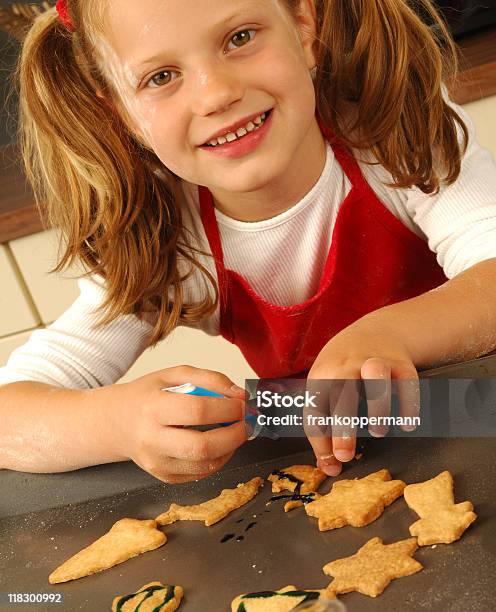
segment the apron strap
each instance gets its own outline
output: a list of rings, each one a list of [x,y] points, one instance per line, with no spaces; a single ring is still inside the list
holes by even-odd
[[[228,276],[225,269],[223,251],[217,222],[212,194],[206,187],[199,185],[200,212],[204,228],[215,263],[218,281],[220,304],[220,311],[221,321],[226,320],[229,311],[228,304],[228,298],[229,294],[228,287],[229,283]]]
[[[368,192],[372,192],[362,173],[357,161],[351,152],[333,133],[323,122],[319,115],[317,113],[317,120],[320,128],[323,134],[331,145],[335,157],[351,183],[353,187],[359,188]]]

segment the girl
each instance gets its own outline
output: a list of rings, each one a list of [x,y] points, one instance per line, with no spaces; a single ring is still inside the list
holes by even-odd
[[[243,392],[221,373],[182,366],[155,372],[128,384],[113,385],[145,348],[165,338],[177,325],[195,326],[236,343],[260,377],[306,376],[310,379],[373,379],[414,381],[400,393],[402,414],[418,412],[417,368],[472,358],[489,352],[496,343],[496,165],[488,152],[477,145],[470,120],[448,99],[444,84],[455,75],[455,47],[430,0],[126,0],[67,0],[36,20],[25,41],[20,64],[21,133],[27,172],[48,222],[62,231],[65,249],[57,270],[79,258],[87,268],[78,301],[48,329],[35,331],[27,344],[14,352],[0,375],[0,467],[29,471],[58,471],[129,458],[158,478],[171,483],[200,478],[220,468],[244,441]],[[332,476],[355,454],[353,436],[311,437],[319,465]],[[163,393],[163,387],[189,382],[223,393],[224,398],[199,398]],[[388,413],[388,394],[369,403],[369,414]],[[238,421],[228,427],[201,432],[181,426],[224,422]]]

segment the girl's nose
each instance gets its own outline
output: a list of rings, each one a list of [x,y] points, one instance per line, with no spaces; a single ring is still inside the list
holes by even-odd
[[[193,109],[196,114],[204,116],[223,111],[239,100],[243,98],[243,90],[239,78],[231,72],[223,68],[215,67],[206,68],[198,70],[196,77],[193,95]]]

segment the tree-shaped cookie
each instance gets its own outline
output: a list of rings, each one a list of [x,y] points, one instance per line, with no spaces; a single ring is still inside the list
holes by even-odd
[[[327,589],[337,595],[353,591],[357,591],[368,596],[375,597],[382,593],[389,583],[394,579],[410,575],[421,570],[423,566],[411,557],[418,547],[415,537],[386,545],[385,546],[380,538],[376,537],[370,540],[363,546],[354,555],[328,563],[323,568],[324,573],[333,576],[333,580]]]
[[[334,483],[331,492],[308,504],[305,508],[308,515],[319,519],[318,524],[320,532],[349,525],[360,527],[367,525],[377,519],[382,513],[385,507],[402,495],[405,484],[402,480],[392,480],[388,470],[384,469],[360,479],[350,480],[342,480]]]
[[[442,543],[448,544],[460,538],[463,533],[477,517],[473,510],[473,506],[470,501],[454,504],[453,478],[448,471],[444,471],[434,478],[425,482],[409,485],[404,490],[404,496],[408,506],[416,512],[421,518],[409,527],[410,535],[418,537],[418,542],[420,546]]]
[[[49,582],[53,584],[71,581],[110,568],[142,553],[153,550],[163,545],[167,540],[166,535],[157,528],[156,520],[140,520],[128,518],[123,518],[116,522],[108,532],[90,545],[77,553],[52,572],[49,577]]]

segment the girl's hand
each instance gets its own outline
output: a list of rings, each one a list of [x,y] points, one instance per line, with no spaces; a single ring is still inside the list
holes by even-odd
[[[233,453],[246,439],[244,416],[244,405],[245,391],[237,386],[226,376],[217,372],[185,366],[180,366],[155,372],[131,382],[108,388],[112,421],[112,444],[116,453],[132,461],[163,482],[176,483],[200,479],[217,471],[229,460]],[[222,398],[193,396],[166,392],[160,389],[182,384],[187,381],[227,396]],[[182,427],[224,423],[238,420],[235,424],[203,432]]]
[[[356,440],[356,429],[342,426],[333,428],[331,436],[309,425],[308,414],[351,416],[357,416],[359,396],[357,380],[363,379],[369,417],[388,416],[391,410],[391,387],[392,379],[398,396],[401,417],[415,417],[419,416],[420,396],[417,371],[403,343],[380,318],[372,313],[354,323],[331,339],[322,349],[310,371],[307,386],[312,392],[321,391],[317,394],[318,410],[306,411],[304,420],[306,433],[317,457],[317,465],[330,476],[337,476],[342,470],[341,462],[349,461],[355,456]],[[375,437],[386,436],[389,426],[369,425],[369,433]],[[414,430],[405,426],[404,431]]]

